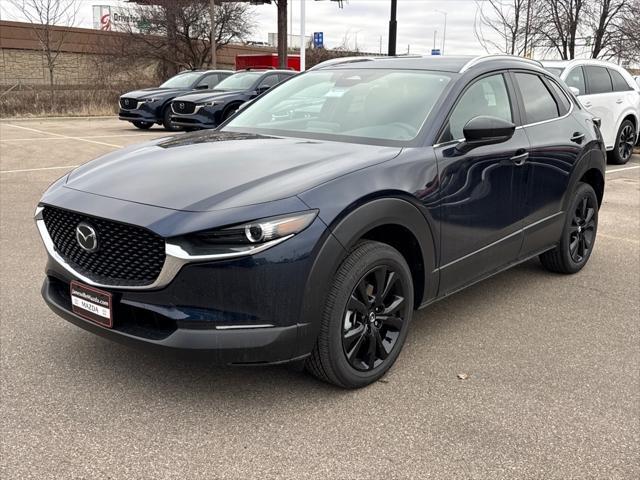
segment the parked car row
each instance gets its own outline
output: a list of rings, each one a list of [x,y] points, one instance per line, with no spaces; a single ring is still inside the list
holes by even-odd
[[[562,79],[576,96],[583,107],[601,119],[601,130],[611,163],[624,164],[630,159],[640,131],[640,87],[629,73],[623,68],[611,63],[595,60],[570,60],[572,61],[543,62],[545,68]]]
[[[155,124],[163,125],[166,130],[174,131],[183,128],[214,128],[231,115],[245,102],[253,99],[282,81],[294,75],[296,71],[286,70],[261,70],[236,72],[227,70],[193,70],[181,72],[156,88],[150,88],[129,92],[119,98],[119,119],[130,122],[139,129],[149,129]]]

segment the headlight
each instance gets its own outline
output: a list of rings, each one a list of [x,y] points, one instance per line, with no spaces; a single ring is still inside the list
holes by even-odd
[[[209,106],[214,106],[219,104],[222,102],[211,101],[210,102],[206,102],[202,104],[202,105],[206,107]]]
[[[317,216],[318,210],[313,210],[262,219],[225,228],[202,231],[176,238],[167,241],[167,252],[177,257],[196,259],[201,256],[216,258],[228,258],[246,255],[267,249],[291,237],[307,228]]]
[[[141,100],[144,102],[148,102],[150,103],[155,102],[159,99],[153,98],[145,98]]]

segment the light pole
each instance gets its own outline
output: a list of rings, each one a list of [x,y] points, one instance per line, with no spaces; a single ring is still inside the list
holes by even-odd
[[[397,22],[396,18],[397,14],[397,0],[391,0],[391,12],[389,24],[388,56],[396,56],[396,44],[397,26]]]
[[[444,26],[442,44],[442,49],[441,54],[444,55],[445,53],[446,30],[447,24],[447,16],[448,12],[441,10],[437,10],[435,11],[444,15]]]

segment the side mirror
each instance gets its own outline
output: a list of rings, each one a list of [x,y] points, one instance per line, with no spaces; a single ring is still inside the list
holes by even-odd
[[[271,88],[267,86],[263,86],[256,89],[256,95],[261,95],[270,89]]]
[[[576,97],[580,95],[580,90],[578,88],[571,86],[570,85],[569,89]]]
[[[456,150],[465,153],[479,146],[502,143],[512,138],[515,131],[515,124],[506,120],[500,118],[489,116],[478,116],[473,118],[464,126],[463,131],[465,139],[456,146]]]
[[[194,88],[197,90],[207,90],[209,88],[208,85],[204,84],[202,85],[198,85]]]

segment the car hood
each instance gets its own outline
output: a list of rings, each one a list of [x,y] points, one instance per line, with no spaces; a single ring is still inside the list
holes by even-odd
[[[212,91],[183,94],[173,100],[178,101],[186,101],[190,102],[199,103],[217,99],[223,100],[224,99],[234,97],[243,91],[210,90]]]
[[[209,211],[251,205],[291,197],[315,186],[350,172],[394,158],[401,152],[400,148],[228,132],[204,131],[159,140],[113,152],[77,168],[69,176],[64,187],[93,194],[182,211]]]
[[[182,95],[190,90],[186,89],[167,88],[149,88],[128,92],[120,97],[133,98],[139,100],[144,98],[155,97],[165,98],[171,96]]]

